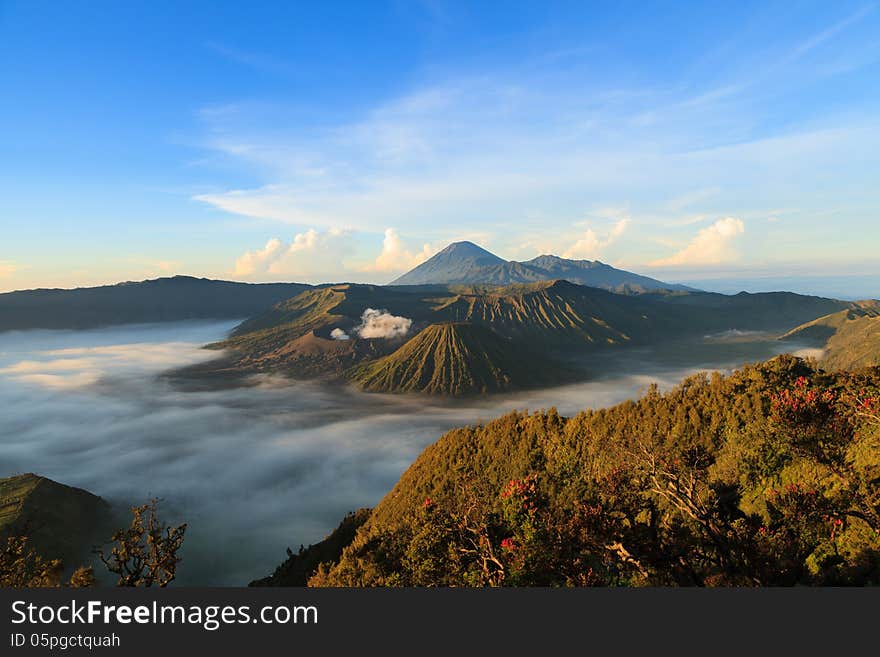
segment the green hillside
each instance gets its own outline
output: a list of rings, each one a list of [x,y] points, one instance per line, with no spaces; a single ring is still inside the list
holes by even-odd
[[[28,536],[30,546],[46,559],[61,559],[67,566],[76,565],[89,559],[92,545],[105,539],[111,524],[110,508],[104,500],[84,490],[64,485],[40,476],[28,473],[0,479],[0,541],[5,544],[6,539],[12,536]]]
[[[448,395],[466,395],[524,388],[546,383],[555,377],[548,376],[548,363],[542,361],[522,345],[502,337],[489,327],[463,323],[444,323],[429,326],[390,355],[356,367],[348,373],[349,378],[365,390],[376,392],[420,392]]]
[[[873,301],[866,301],[856,307],[830,314],[800,326],[782,336],[784,340],[801,341],[824,349],[821,362],[824,367],[837,370],[880,365],[880,303]]]
[[[374,510],[338,559],[330,558],[309,580],[313,586],[657,585],[736,586],[815,584],[880,584],[880,368],[854,373],[827,374],[789,355],[744,368],[730,375],[693,376],[665,395],[652,388],[642,399],[565,418],[550,410],[532,414],[514,412],[486,424],[455,429],[427,448]]]

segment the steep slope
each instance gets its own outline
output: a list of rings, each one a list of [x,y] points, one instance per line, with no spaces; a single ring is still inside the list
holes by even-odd
[[[532,386],[547,382],[548,363],[540,361],[520,345],[515,345],[488,327],[461,323],[432,324],[390,355],[376,361],[358,366],[348,373],[350,379],[366,390],[377,392],[418,392],[449,395],[460,395],[491,392]]]
[[[366,308],[386,309],[425,324],[431,314],[432,294],[445,292],[445,288],[417,287],[396,288],[370,285],[344,284],[308,290],[271,308],[240,324],[226,340],[207,346],[211,348],[228,350],[237,366],[260,370],[281,370],[300,376],[338,374],[355,363],[367,358],[375,358],[386,354],[399,346],[400,340],[359,339],[353,334],[349,340],[334,340],[330,334],[335,328],[350,333],[360,322]]]
[[[446,321],[464,321],[489,325],[503,335],[553,345],[578,345],[592,347],[626,344],[645,344],[667,339],[733,329],[746,330],[776,330],[785,329],[836,310],[852,307],[854,303],[786,293],[724,295],[698,292],[691,293],[626,295],[560,280],[499,287],[488,286],[450,287],[456,295],[438,300],[434,315]]]
[[[802,325],[783,335],[781,339],[802,342],[823,348],[824,352],[821,358],[821,363],[824,367],[834,370],[852,369],[871,366],[880,365],[880,302],[874,301],[860,302],[857,307],[827,315]]]
[[[158,322],[197,319],[233,319],[250,316],[274,304],[298,294],[311,286],[296,283],[252,284],[196,278],[185,275],[138,282],[130,282],[98,287],[70,289],[37,289],[0,294],[0,330],[53,329],[78,329],[118,324]]]
[[[347,322],[347,318],[334,310],[345,298],[350,286],[334,286],[325,288],[310,290],[276,304],[269,309],[243,322],[235,328],[228,339],[210,346],[218,348],[231,349],[242,352],[250,358],[257,358],[282,347],[290,342],[315,330],[327,327],[331,324]]]
[[[496,282],[503,283],[507,281],[486,280],[486,276],[493,277],[488,272],[500,272],[508,262],[486,250],[468,241],[463,241],[451,244],[424,262],[391,283],[391,285],[418,285],[481,282],[479,283]]]
[[[109,507],[104,500],[82,489],[67,486],[37,475],[29,473],[0,479],[0,540],[4,545],[7,537],[27,535],[29,539],[29,545],[46,559],[61,558],[66,566],[75,566],[88,558],[91,546],[108,538],[111,516]]]
[[[583,585],[736,586],[818,584],[877,584],[880,580],[878,517],[870,501],[880,492],[878,440],[880,427],[854,415],[858,406],[837,408],[840,444],[861,450],[859,460],[840,456],[831,464],[822,438],[805,442],[803,428],[816,419],[801,406],[845,390],[866,398],[880,391],[880,368],[857,375],[824,373],[788,355],[722,376],[695,375],[665,394],[652,389],[640,399],[566,418],[552,410],[533,413],[514,412],[487,423],[452,430],[427,447],[373,511],[337,561],[317,570],[310,586],[390,586]],[[845,493],[840,481],[864,485],[865,505]],[[780,409],[773,401],[781,396],[793,403]],[[838,512],[846,518],[829,527]]]
[[[542,255],[526,262],[506,261],[470,242],[458,242],[452,244],[425,262],[393,281],[392,285],[459,284],[505,285],[561,279],[574,283],[620,292],[631,292],[689,290],[686,286],[669,284],[647,277],[620,270],[598,261],[564,259],[554,255]]]
[[[678,323],[674,317],[664,316],[664,306],[654,303],[643,303],[637,299],[563,281],[547,281],[537,283],[490,288],[452,288],[458,293],[442,300],[435,309],[435,315],[445,321],[474,323],[490,326],[502,335],[550,345],[572,344],[587,346],[623,344],[652,332],[656,337]]]

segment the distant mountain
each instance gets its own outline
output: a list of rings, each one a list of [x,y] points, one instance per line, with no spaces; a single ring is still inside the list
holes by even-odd
[[[787,293],[725,295],[695,292],[624,295],[558,280],[504,286],[478,285],[381,286],[348,284],[309,289],[239,324],[228,339],[210,346],[226,350],[227,369],[241,373],[271,371],[303,378],[349,378],[368,390],[425,392],[451,395],[559,383],[573,374],[556,365],[560,362],[589,364],[586,355],[633,345],[648,345],[685,340],[734,329],[778,333],[827,314],[856,307],[853,303]],[[407,333],[389,338],[361,337],[358,331],[365,309],[382,309],[410,322]],[[333,339],[342,332],[348,339]]]
[[[460,284],[482,284],[503,285],[560,279],[575,283],[619,292],[682,291],[692,289],[682,285],[670,284],[612,267],[598,261],[564,259],[553,255],[542,255],[526,262],[506,261],[470,242],[464,241],[451,244],[425,262],[393,281],[391,285]]]
[[[64,485],[38,475],[28,473],[0,479],[0,545],[5,546],[7,538],[15,536],[28,536],[29,546],[46,559],[61,559],[66,567],[74,567],[89,559],[91,546],[109,538],[112,518],[109,505],[101,498],[81,489]]]
[[[854,307],[824,316],[795,328],[782,336],[783,340],[804,342],[823,349],[820,362],[823,367],[833,370],[842,370],[873,366],[880,366],[880,301],[866,301],[857,303]]]
[[[201,319],[233,319],[250,316],[274,304],[298,294],[312,286],[294,283],[253,284],[180,276],[136,282],[128,282],[98,287],[67,289],[37,289],[0,294],[0,330],[49,329],[81,329],[107,325]]]
[[[430,325],[390,355],[354,368],[347,376],[361,387],[372,392],[417,392],[459,396],[530,387],[553,379],[549,375],[547,362],[509,339],[504,338],[487,326],[463,323],[445,323]]]
[[[483,283],[504,284],[512,281],[491,279],[495,276],[503,276],[507,261],[468,241],[463,241],[451,244],[406,274],[391,282],[390,285],[409,285],[467,283]]]

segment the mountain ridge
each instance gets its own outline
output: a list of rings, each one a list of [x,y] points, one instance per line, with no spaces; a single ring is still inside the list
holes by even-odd
[[[226,351],[232,368],[240,372],[277,372],[296,377],[348,379],[377,391],[419,391],[447,395],[481,388],[488,392],[535,384],[562,383],[566,373],[553,362],[582,363],[576,367],[589,368],[589,355],[637,345],[659,344],[664,340],[700,339],[709,334],[733,330],[764,331],[775,335],[818,317],[854,307],[850,302],[785,293],[745,294],[730,296],[699,292],[692,293],[623,295],[562,280],[507,285],[387,286],[348,284],[309,289],[240,324],[226,340],[208,346]],[[392,338],[360,337],[357,331],[365,309],[383,309],[389,316],[409,321],[407,332]],[[439,353],[454,353],[458,364],[434,371],[432,358]],[[473,325],[475,329],[458,328],[426,345],[437,325]],[[532,369],[528,373],[510,363],[515,359],[508,348],[524,359],[535,352],[544,360],[530,359]],[[462,338],[464,344],[478,344],[485,338],[486,353],[465,348],[438,346]],[[472,376],[473,372],[493,371],[493,367],[513,374],[509,378]],[[333,339],[340,331],[348,337],[344,340]],[[466,385],[454,383],[461,376]]]
[[[652,291],[690,291],[694,289],[683,285],[666,283],[649,277],[618,269],[600,261],[572,260],[553,255],[544,254],[527,261],[507,261],[469,241],[453,242],[429,259],[392,281],[389,285],[455,284],[459,283],[504,285],[548,280],[563,279],[575,283],[619,292],[636,293]]]
[[[81,329],[112,325],[200,319],[238,319],[249,316],[312,287],[301,283],[246,283],[185,276],[173,276],[135,282],[128,281],[110,285],[67,289],[57,288],[42,288],[0,293],[0,331],[38,329]]]
[[[832,370],[841,370],[880,365],[880,301],[875,300],[857,301],[853,307],[823,316],[794,328],[781,336],[781,340],[801,340],[822,349],[822,353],[818,360],[822,366]]]

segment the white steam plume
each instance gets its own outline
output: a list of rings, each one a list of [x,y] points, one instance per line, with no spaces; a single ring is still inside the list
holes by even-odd
[[[404,317],[391,315],[387,310],[380,310],[368,308],[362,313],[361,324],[353,330],[362,338],[390,338],[401,337],[407,334],[412,324],[412,319]]]

